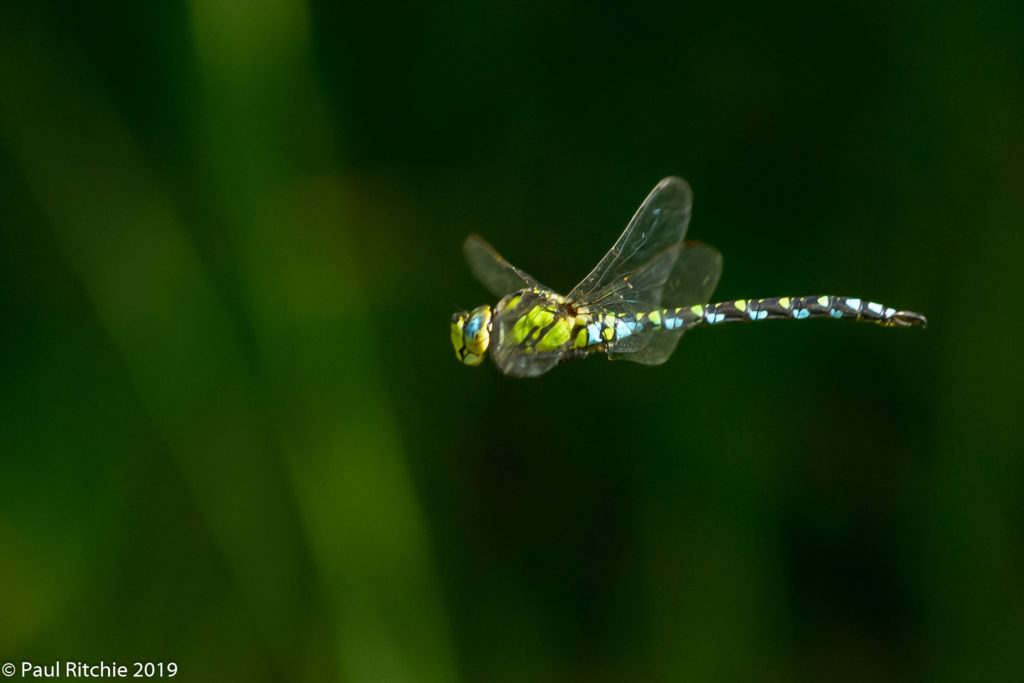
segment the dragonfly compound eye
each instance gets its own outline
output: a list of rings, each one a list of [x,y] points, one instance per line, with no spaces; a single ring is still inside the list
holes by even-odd
[[[463,332],[464,342],[470,353],[482,358],[489,345],[492,316],[491,306],[480,306],[472,311],[465,325]]]
[[[489,306],[481,306],[468,313],[464,312],[456,314],[452,317],[451,330],[451,337],[456,356],[462,363],[473,366],[477,366],[481,363],[489,345],[492,314]]]

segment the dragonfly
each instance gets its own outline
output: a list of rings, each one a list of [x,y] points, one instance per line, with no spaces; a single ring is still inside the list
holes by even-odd
[[[617,241],[596,266],[568,295],[560,295],[506,260],[480,236],[470,235],[463,245],[470,272],[499,300],[495,306],[485,305],[451,316],[451,339],[457,359],[465,365],[479,366],[488,352],[502,374],[517,377],[539,377],[561,363],[597,353],[646,365],[660,365],[670,357],[683,334],[694,327],[727,323],[782,319],[833,318],[871,322],[887,327],[926,326],[924,314],[896,309],[858,297],[831,296],[773,297],[708,303],[721,275],[723,260],[719,250],[703,242],[685,240],[692,209],[692,192],[685,180],[671,176],[660,181],[643,202]]]

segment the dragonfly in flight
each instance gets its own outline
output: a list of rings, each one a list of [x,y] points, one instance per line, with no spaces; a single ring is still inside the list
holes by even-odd
[[[780,319],[843,318],[870,322],[889,327],[925,326],[928,320],[923,315],[855,297],[829,296],[777,297],[708,303],[722,271],[722,254],[715,248],[702,242],[685,240],[692,204],[692,192],[684,179],[668,176],[651,191],[617,241],[596,266],[567,296],[560,295],[506,260],[482,238],[472,234],[464,243],[464,252],[473,275],[499,300],[495,306],[486,305],[452,315],[451,338],[458,361],[477,367],[488,352],[502,373],[522,378],[542,375],[559,363],[601,352],[611,357],[653,366],[666,362],[684,332],[694,327],[732,322]]]

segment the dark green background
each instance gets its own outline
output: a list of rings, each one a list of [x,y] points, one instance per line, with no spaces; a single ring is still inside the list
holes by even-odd
[[[1020,681],[1024,675],[1024,470],[1021,257],[1024,252],[1024,18],[1019,2],[633,4],[589,3],[351,3],[197,0],[190,3],[5,3],[0,13],[0,661],[177,661],[181,680],[410,681]],[[539,280],[565,292],[595,264],[657,180],[684,175],[696,192],[690,235],[720,247],[726,267],[716,298],[828,294],[859,296],[928,314],[927,331],[824,322],[735,325],[690,333],[667,364],[654,368],[590,358],[527,382],[457,365],[449,343],[449,314],[490,301],[462,263],[460,241],[477,231]]]

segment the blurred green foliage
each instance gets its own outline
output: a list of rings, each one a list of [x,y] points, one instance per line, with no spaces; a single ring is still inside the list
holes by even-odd
[[[733,3],[691,5],[229,2],[76,4],[44,1],[0,8],[0,360],[0,661],[177,661],[184,680],[408,681],[1019,680],[1024,674],[1024,449],[1019,259],[1024,250],[1024,13],[1018,3]],[[457,365],[447,339],[450,312],[489,301],[461,262],[460,240],[477,231],[540,281],[567,291],[608,248],[648,190],[667,174],[686,176],[697,197],[690,235],[717,245],[727,258],[719,298],[821,293],[862,296],[929,315],[926,332],[837,323],[771,324],[694,331],[658,369],[588,358],[529,382]]]

